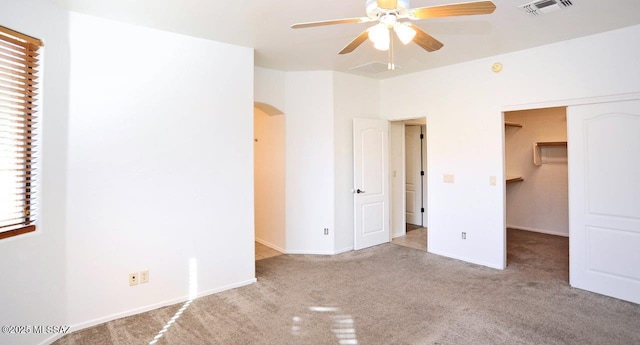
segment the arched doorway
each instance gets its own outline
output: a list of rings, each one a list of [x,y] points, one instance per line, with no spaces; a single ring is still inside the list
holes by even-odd
[[[286,249],[285,226],[285,129],[284,114],[278,109],[265,103],[255,102],[254,107],[254,215],[256,250],[256,261],[284,253]]]

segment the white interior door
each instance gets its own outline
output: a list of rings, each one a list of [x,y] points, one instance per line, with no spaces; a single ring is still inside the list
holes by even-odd
[[[640,304],[640,161],[637,156],[640,151],[640,100],[568,107],[569,194],[570,252],[570,284],[575,287],[634,302]]]
[[[358,250],[390,241],[389,184],[389,168],[388,151],[389,125],[387,120],[359,119],[354,119],[354,203],[355,207],[354,222],[354,249]]]
[[[422,226],[422,215],[421,211],[422,205],[422,192],[421,173],[422,169],[421,160],[421,126],[413,125],[405,127],[405,182],[406,214],[406,223]]]

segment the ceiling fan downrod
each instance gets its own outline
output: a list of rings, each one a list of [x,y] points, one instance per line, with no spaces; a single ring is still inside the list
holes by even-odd
[[[395,70],[394,55],[394,45],[393,30],[389,30],[390,42],[389,53],[389,57],[388,70]]]

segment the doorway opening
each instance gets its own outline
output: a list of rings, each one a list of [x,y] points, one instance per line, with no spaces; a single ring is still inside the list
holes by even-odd
[[[254,108],[254,213],[255,259],[260,260],[279,255],[285,252],[286,244],[285,221],[285,121],[284,114],[275,108],[263,103],[255,103]]]
[[[428,225],[427,208],[427,135],[425,118],[390,122],[390,151],[392,202],[391,208],[392,214],[392,243],[427,251],[427,231]]]
[[[569,274],[569,262],[568,258],[569,242],[567,123],[567,107],[562,107],[504,112],[505,184],[505,209],[507,248],[507,265],[525,262],[538,262],[556,268],[555,272],[564,272],[562,278],[568,282]]]

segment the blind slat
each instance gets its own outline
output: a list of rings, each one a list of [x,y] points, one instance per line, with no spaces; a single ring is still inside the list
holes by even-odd
[[[26,221],[22,221],[0,226],[0,229],[4,230],[5,229],[12,227],[29,225],[34,223],[34,220],[30,220]],[[11,221],[25,219],[23,218],[18,218],[16,219],[11,219]]]
[[[21,128],[24,128],[24,126],[31,126],[36,125],[36,121],[32,119],[28,119],[20,117],[10,116],[4,117],[0,116],[0,125],[1,127],[4,122],[4,124],[8,123],[15,124],[22,124]]]
[[[28,54],[28,51],[23,51],[18,49],[12,48],[7,48],[8,45],[2,44],[1,40],[0,43],[0,55],[2,55],[14,57],[18,59],[19,60],[15,60],[19,63],[22,63],[23,61],[32,62],[37,62],[38,58],[34,56]]]
[[[31,105],[27,107],[20,107],[16,105],[12,104],[7,104],[7,102],[2,102],[0,99],[0,119],[5,119],[14,118],[21,115],[32,116],[37,110],[37,105]]]
[[[26,60],[38,60],[38,54],[33,51],[25,48],[25,47],[7,42],[6,40],[0,40],[0,51],[3,51],[6,55],[24,56]]]
[[[22,198],[23,199],[17,199],[15,200],[16,204],[16,207],[9,211],[7,214],[12,215],[25,214],[32,215],[34,214],[33,209],[26,209],[25,211],[24,205],[30,201],[35,201],[35,199],[34,198],[30,199],[26,199]]]
[[[4,163],[0,165],[0,174],[2,174],[3,182],[6,178],[7,181],[11,180],[15,180],[21,178],[13,174],[8,174],[8,171],[20,170],[29,169],[32,171],[37,171],[37,167],[34,166],[39,162],[36,160],[30,160],[32,161],[24,160],[16,160],[12,163]]]
[[[28,88],[17,89],[5,86],[6,85],[0,85],[0,100],[9,101],[20,101],[20,103],[30,107],[34,107],[36,106],[34,102],[36,101],[35,96],[38,95]]]
[[[8,61],[4,61],[2,60],[9,59],[4,56],[0,55],[0,62],[4,67],[5,69],[13,71],[17,74],[24,75],[26,79],[36,78],[38,73],[37,66],[32,66],[28,63],[18,64],[12,63],[8,63]]]
[[[28,90],[34,92],[38,90],[38,88],[34,86],[36,85],[24,83],[25,79],[23,79],[16,77],[13,78],[9,76],[0,75],[0,86],[4,87],[3,93],[12,94],[21,93],[25,90]],[[3,76],[7,78],[1,79]],[[30,80],[34,83],[36,81]]]
[[[0,95],[6,99],[9,98],[21,99],[31,103],[35,100],[35,96],[37,96],[37,90],[33,88],[28,85],[18,85],[20,84],[9,85],[9,83],[3,83],[0,87]]]
[[[8,107],[0,105],[0,113],[3,113],[8,115],[15,114],[30,114],[28,115],[34,114],[37,110],[32,108],[20,109],[15,109]]]
[[[33,73],[37,73],[37,67],[40,65],[36,62],[28,60],[27,56],[10,55],[4,54],[2,50],[0,50],[0,61],[5,60],[4,63],[9,62],[8,66],[12,68],[17,68],[22,69],[33,70]]]
[[[5,48],[14,50],[19,51],[26,55],[30,56],[35,57],[39,56],[39,54],[36,50],[28,49],[17,40],[12,39],[6,36],[4,36],[0,41],[0,46],[4,47]]]
[[[36,105],[27,101],[25,101],[19,98],[9,99],[5,99],[1,97],[2,95],[0,94],[0,105],[9,108],[21,110],[24,109],[30,109],[35,108]]]
[[[10,214],[34,214],[34,212],[27,209],[27,212],[24,211],[24,208],[20,207],[18,207],[12,212],[7,213]],[[21,205],[28,201],[35,201],[35,198],[28,199],[22,198],[21,199],[17,199],[13,200],[18,204]]]
[[[35,121],[37,120],[37,117],[33,115],[17,114],[19,115],[13,114],[7,114],[1,113],[0,116],[0,118],[19,117],[18,116],[24,117],[25,119],[29,119]]]
[[[4,138],[0,136],[0,153],[23,153],[32,152],[37,145],[33,144],[36,142],[25,142],[17,143],[11,142],[8,138]]]
[[[34,188],[35,187],[28,184],[32,184],[34,181],[31,179],[22,179],[24,180],[20,180],[10,181],[14,187],[9,188],[9,187],[6,188],[14,190],[10,193],[13,194],[16,192],[20,192],[22,190],[27,190],[27,192],[30,192],[26,189],[30,188]]]
[[[9,133],[1,128],[0,129],[0,139],[4,138],[5,139],[10,139],[17,142],[30,143],[37,141],[33,138],[18,137],[14,138],[10,138],[5,135]],[[4,137],[3,135],[4,133]]]
[[[10,77],[18,79],[14,79],[22,82],[35,85],[37,82],[34,80],[37,79],[37,75],[22,72],[22,71],[15,70],[8,68],[10,66],[4,65],[0,65],[0,78],[8,78]]]
[[[6,169],[21,168],[16,166],[18,163],[22,166],[29,164],[34,165],[37,161],[32,156],[24,155],[26,156],[16,157],[3,157],[9,159],[10,159],[14,162],[8,163],[9,162],[4,162],[0,165],[0,169]]]

